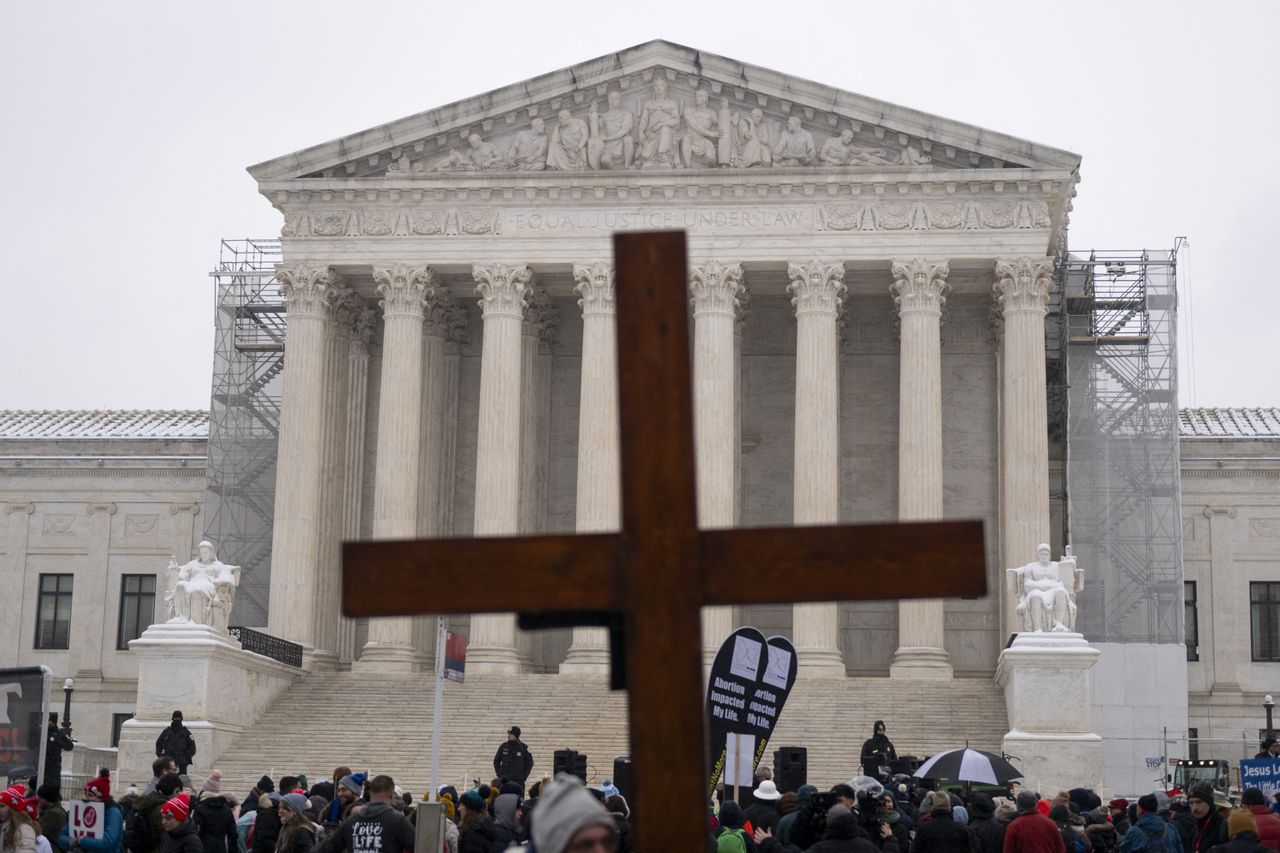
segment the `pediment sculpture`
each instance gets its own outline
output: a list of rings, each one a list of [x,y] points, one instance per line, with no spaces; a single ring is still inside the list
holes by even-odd
[[[648,91],[632,96],[634,110],[625,107],[623,91],[610,88],[603,104],[595,100],[577,114],[569,108],[559,108],[553,121],[534,116],[529,126],[505,138],[487,139],[479,132],[466,132],[466,144],[427,159],[413,160],[403,153],[388,166],[388,174],[411,172],[560,171],[650,170],[781,167],[840,167],[931,166],[932,158],[911,144],[898,151],[856,143],[853,123],[820,140],[797,113],[780,120],[767,117],[760,108],[733,110],[729,97],[721,97],[715,105],[705,87],[693,90],[693,103],[686,106],[670,92],[666,79],[657,76]]]
[[[213,544],[208,540],[199,542],[198,557],[181,566],[176,563],[176,558],[172,558],[166,570],[168,592],[165,599],[169,615],[168,624],[188,624],[209,626],[219,633],[227,633],[228,623],[240,577],[240,567],[225,564],[218,560]]]
[[[1076,596],[1083,588],[1083,570],[1079,569],[1070,545],[1066,549],[1066,555],[1058,561],[1052,561],[1049,544],[1040,544],[1037,549],[1037,560],[1020,567],[1007,570],[1012,593],[1016,600],[1016,613],[1022,619],[1024,632],[1075,632],[1077,611]]]

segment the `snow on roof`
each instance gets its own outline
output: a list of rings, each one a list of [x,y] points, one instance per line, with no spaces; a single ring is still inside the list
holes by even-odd
[[[1221,438],[1225,439],[1280,438],[1280,408],[1197,408],[1179,410],[1180,434],[1181,438]]]
[[[207,410],[0,410],[0,439],[154,439],[208,438],[209,414]]]

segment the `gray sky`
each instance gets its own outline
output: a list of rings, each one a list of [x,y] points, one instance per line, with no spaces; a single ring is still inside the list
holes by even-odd
[[[182,2],[6,2],[0,6],[0,150],[11,173],[0,207],[4,262],[0,408],[205,408],[208,404],[213,310],[212,269],[221,237],[276,236],[281,218],[255,190],[248,165],[658,37],[1081,154],[1083,176],[1071,221],[1071,248],[1169,248],[1178,234],[1191,237],[1190,262],[1179,271],[1193,292],[1196,405],[1279,406],[1280,378],[1274,329],[1280,306],[1272,256],[1280,233],[1279,178],[1270,153],[1280,135],[1280,2],[861,3],[565,2]]]

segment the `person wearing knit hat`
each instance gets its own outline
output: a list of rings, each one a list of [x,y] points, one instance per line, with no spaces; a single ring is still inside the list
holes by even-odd
[[[1201,782],[1190,787],[1187,793],[1187,801],[1192,816],[1195,822],[1188,853],[1208,853],[1209,849],[1228,840],[1226,821],[1220,813],[1215,802],[1217,795],[1212,785]]]
[[[221,792],[222,771],[214,769],[206,779],[192,806],[192,817],[204,850],[208,853],[238,853],[238,838],[233,802],[229,796]]]
[[[616,843],[617,829],[612,816],[583,786],[578,778],[561,772],[542,789],[532,827],[532,838],[538,853],[563,853],[573,845],[585,846],[593,842],[605,846]]]
[[[40,834],[38,825],[31,819],[26,811],[25,802],[27,791],[23,785],[14,785],[0,792],[0,849],[8,853],[34,853],[37,848],[37,840]]]
[[[67,812],[61,804],[60,786],[51,782],[46,782],[37,789],[37,797],[40,807],[38,821],[42,833],[51,843],[56,841],[61,830],[68,820]]]
[[[325,853],[402,853],[413,850],[415,840],[415,830],[412,824],[394,808],[395,784],[393,779],[386,775],[376,775],[368,783],[369,802],[361,808],[342,824],[337,834],[325,841]]]
[[[308,853],[315,844],[315,828],[306,815],[310,803],[306,796],[295,791],[281,797],[277,804],[280,829],[275,850],[279,853]]]
[[[77,848],[86,853],[119,853],[122,848],[123,834],[123,810],[112,798],[110,780],[108,776],[98,776],[88,781],[84,788],[84,800],[103,803],[104,810],[103,821],[103,835],[99,838],[83,838],[72,841],[69,837],[69,826],[64,825],[57,835],[56,842],[61,850],[68,851]]]
[[[1225,822],[1229,838],[1228,842],[1218,845],[1215,849],[1221,853],[1265,853],[1272,849],[1263,845],[1260,841],[1257,822],[1254,814],[1246,807],[1231,810]]]
[[[953,806],[950,796],[944,791],[935,791],[931,796],[929,819],[918,826],[912,849],[925,853],[941,853],[941,851],[967,851],[971,849],[970,835],[966,827],[955,820],[953,816]]]
[[[161,808],[160,813],[164,835],[161,845],[162,853],[203,853],[203,847],[194,821],[189,820],[191,809],[189,796],[183,792],[167,800]]]
[[[498,830],[495,822],[488,812],[488,794],[490,790],[487,785],[482,785],[477,789],[468,790],[461,796],[459,812],[459,845],[461,850],[485,850],[498,848]]]

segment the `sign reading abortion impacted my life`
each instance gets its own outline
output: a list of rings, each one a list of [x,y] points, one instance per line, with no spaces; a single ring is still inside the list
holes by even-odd
[[[754,738],[754,748],[749,771],[752,775],[760,761],[784,704],[795,681],[798,663],[794,647],[789,640],[777,636],[766,639],[758,629],[744,626],[730,634],[720,647],[710,670],[706,702],[707,727],[711,752],[710,758],[709,797],[725,772],[730,735],[737,734]],[[745,764],[734,761],[737,778],[750,778]],[[726,777],[726,786],[733,785],[733,779]]]
[[[1254,787],[1259,789],[1268,796],[1280,792],[1280,759],[1254,759],[1240,761],[1241,787],[1246,788]]]

